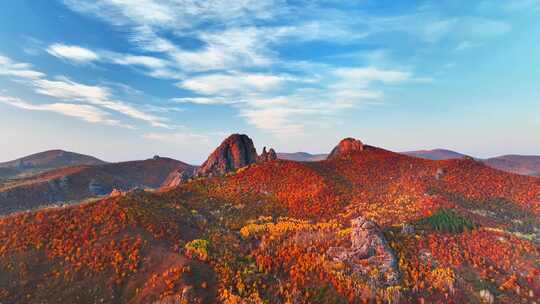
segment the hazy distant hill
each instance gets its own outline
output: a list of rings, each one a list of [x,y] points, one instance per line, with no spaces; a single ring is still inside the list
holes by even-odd
[[[326,159],[327,155],[328,154],[312,154],[304,152],[298,152],[294,153],[277,153],[278,158],[281,159],[285,160],[302,161],[318,161]]]
[[[5,214],[17,211],[31,209],[43,205],[49,205],[55,203],[76,201],[87,198],[109,194],[113,189],[128,190],[138,187],[145,188],[159,188],[169,175],[176,170],[185,171],[189,173],[193,173],[194,167],[179,161],[169,158],[156,157],[152,159],[115,163],[109,163],[92,166],[73,166],[56,169],[23,178],[7,180],[0,182],[0,214]]]
[[[540,176],[540,156],[511,155],[502,156],[491,158],[484,160],[484,163],[491,167],[499,169],[505,171],[525,175],[531,175]]]
[[[458,158],[463,158],[467,156],[467,155],[453,151],[444,149],[435,149],[431,150],[425,150],[411,151],[403,152],[401,153],[410,156],[418,157],[426,159],[437,160],[453,159]]]
[[[11,161],[0,163],[0,178],[12,177],[23,174],[31,174],[64,167],[72,166],[105,164],[106,162],[91,156],[62,150],[50,150],[27,156]]]

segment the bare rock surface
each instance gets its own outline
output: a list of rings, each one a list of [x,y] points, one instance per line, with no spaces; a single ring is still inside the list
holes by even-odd
[[[363,151],[364,147],[363,143],[359,140],[352,138],[346,138],[342,140],[341,140],[338,145],[334,148],[328,156],[327,159],[336,159],[344,157],[349,156],[354,153]]]
[[[339,247],[331,247],[327,253],[334,261],[342,263],[348,266],[352,272],[360,276],[368,278],[378,284],[387,285],[392,285],[398,283],[400,275],[398,268],[397,259],[379,227],[373,222],[359,217],[352,220],[351,244],[351,248]]]
[[[184,171],[186,170],[178,169],[180,170],[175,170],[170,173],[167,177],[162,186],[165,187],[175,187],[185,182],[191,177],[191,173]]]
[[[277,155],[274,149],[272,148],[270,148],[267,152],[266,147],[264,147],[262,152],[260,156],[258,156],[258,160],[256,160],[260,163],[265,162],[272,161],[277,159]]]
[[[199,176],[207,176],[222,175],[228,172],[234,171],[239,168],[249,165],[257,161],[258,156],[252,140],[247,135],[241,134],[233,134],[224,140],[219,147],[215,149],[204,163],[197,170],[196,174]]]

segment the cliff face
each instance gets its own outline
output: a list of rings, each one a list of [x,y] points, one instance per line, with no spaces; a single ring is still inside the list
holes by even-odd
[[[213,151],[205,162],[199,168],[196,173],[200,176],[221,175],[225,173],[230,172],[253,163],[257,162],[257,153],[252,140],[247,135],[239,134],[233,134],[224,140],[220,145],[220,146]]]

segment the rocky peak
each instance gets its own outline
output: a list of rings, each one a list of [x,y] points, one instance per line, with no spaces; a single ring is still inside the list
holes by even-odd
[[[359,140],[352,138],[346,138],[342,140],[341,140],[338,145],[334,148],[328,156],[327,159],[335,159],[350,155],[350,154],[364,150],[364,146],[362,142]]]
[[[213,151],[208,158],[197,171],[198,176],[221,175],[256,162],[258,157],[252,140],[247,135],[241,134],[233,134],[224,140],[217,149]]]
[[[260,163],[265,162],[272,161],[277,159],[277,155],[274,149],[272,148],[270,148],[267,152],[266,147],[264,147],[262,152],[260,156],[258,156],[258,162]]]

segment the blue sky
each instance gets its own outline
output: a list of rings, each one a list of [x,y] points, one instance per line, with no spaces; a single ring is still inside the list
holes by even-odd
[[[147,158],[157,154],[197,164],[230,132],[248,133],[260,150],[264,144],[280,151],[328,152],[342,137],[353,136],[371,144],[399,151],[426,148],[447,148],[481,157],[510,153],[540,154],[540,0],[483,1],[349,1],[211,0],[207,1],[165,0],[31,1],[0,1],[0,122],[2,147],[0,161],[47,149],[60,148],[90,154],[112,161]]]

